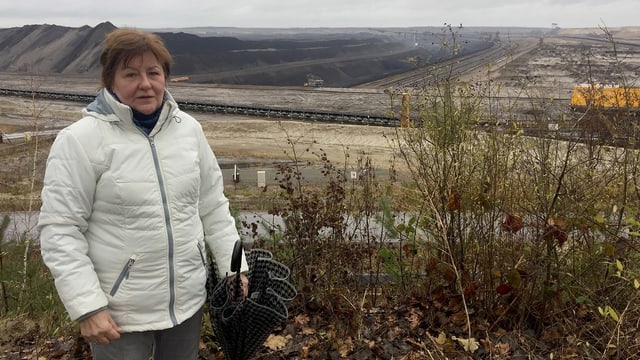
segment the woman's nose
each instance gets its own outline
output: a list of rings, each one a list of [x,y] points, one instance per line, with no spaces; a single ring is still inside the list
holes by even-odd
[[[143,74],[141,77],[139,86],[144,88],[149,87],[150,87],[150,80],[146,74]]]

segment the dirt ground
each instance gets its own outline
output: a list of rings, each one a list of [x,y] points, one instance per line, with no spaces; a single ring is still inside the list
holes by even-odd
[[[318,162],[317,154],[324,153],[335,166],[356,172],[358,158],[369,157],[381,176],[386,176],[394,153],[389,140],[397,129],[385,127],[315,123],[290,120],[266,119],[254,117],[232,115],[191,113],[200,121],[221,166],[225,184],[228,189],[256,189],[258,184],[258,172],[265,171],[265,185],[270,186],[276,184],[275,176],[276,164],[293,160]],[[34,106],[29,99],[0,97],[0,129],[9,135],[33,130],[36,126],[40,129],[55,129],[72,123],[80,117],[81,104],[61,102],[38,103]],[[12,188],[18,184],[28,186],[28,175],[33,159],[24,150],[2,156],[2,149],[11,146],[6,140],[0,147],[0,201],[8,203],[14,198]],[[319,166],[305,166],[303,176],[311,183],[320,183],[323,178]],[[37,162],[38,181],[43,177],[46,154],[49,144],[45,143]],[[240,177],[240,184],[234,183],[234,165]],[[33,112],[40,114],[38,121],[33,120]],[[11,143],[22,143],[24,139],[18,138]],[[230,193],[240,195],[243,191]],[[40,190],[36,187],[36,198]],[[396,161],[396,169],[400,162]]]
[[[311,151],[323,149],[335,161],[344,160],[345,151],[355,154],[365,154],[374,158],[378,162],[387,161],[392,153],[387,137],[394,133],[395,129],[384,127],[319,123],[311,123],[292,120],[270,119],[235,115],[190,113],[200,121],[214,151],[222,162],[233,160],[241,162],[268,162],[272,160],[287,160],[289,156],[283,154],[285,150],[291,153],[292,147],[288,141],[299,151],[303,148],[311,147]],[[0,97],[0,129],[7,134],[25,131],[32,131],[36,126],[40,129],[55,129],[70,124],[80,118],[83,105],[69,102],[50,102],[34,104],[28,99]],[[33,112],[39,113],[39,118],[34,121]],[[310,154],[303,155],[303,159],[312,159]]]
[[[239,160],[252,159],[278,160],[285,158],[283,151],[291,148],[287,144],[287,138],[301,147],[313,144],[314,149],[324,148],[334,159],[341,159],[345,149],[366,153],[383,160],[389,153],[388,139],[384,137],[391,134],[396,130],[385,127],[316,123],[279,119],[267,119],[235,115],[190,113],[200,121],[213,149],[219,157],[233,157]],[[54,129],[67,125],[80,118],[82,105],[71,103],[52,102],[44,104],[36,104],[40,108],[40,119],[34,120],[32,116],[32,105],[28,99],[0,97],[0,129],[8,134],[23,131],[32,131],[36,124],[41,129]]]

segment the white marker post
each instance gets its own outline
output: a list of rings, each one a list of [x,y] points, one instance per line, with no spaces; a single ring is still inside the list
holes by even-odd
[[[266,171],[262,170],[258,170],[260,171],[257,171],[257,186],[260,188],[265,188],[266,186]]]

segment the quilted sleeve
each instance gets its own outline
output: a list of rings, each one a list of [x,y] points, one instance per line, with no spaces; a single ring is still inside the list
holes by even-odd
[[[108,301],[100,286],[99,281],[88,254],[88,243],[83,233],[87,230],[87,220],[91,214],[93,197],[96,185],[96,175],[83,147],[70,131],[63,130],[58,135],[51,149],[47,162],[42,193],[42,205],[39,217],[38,227],[40,231],[41,253],[45,263],[52,273],[58,293],[68,312],[71,319],[75,320],[86,314],[106,306]]]

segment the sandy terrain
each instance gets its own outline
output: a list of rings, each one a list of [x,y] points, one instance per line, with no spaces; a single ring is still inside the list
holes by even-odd
[[[295,156],[299,160],[316,162],[318,158],[314,153],[325,153],[331,162],[339,168],[345,168],[352,171],[356,170],[358,157],[369,156],[382,177],[388,174],[389,162],[392,158],[393,152],[385,134],[392,136],[396,129],[384,127],[314,123],[289,120],[265,119],[254,117],[214,114],[192,113],[201,123],[222,168],[226,186],[234,188],[233,169],[235,164],[243,187],[256,185],[258,180],[258,171],[266,171],[266,185],[275,185],[275,164],[292,160]],[[34,108],[28,99],[0,97],[0,130],[10,134],[35,129],[34,112],[39,114],[38,129],[60,128],[80,118],[81,104],[60,102],[37,103]],[[16,153],[2,156],[0,171],[0,199],[7,198],[2,193],[11,191],[12,183],[21,181],[19,174],[28,175],[31,159],[23,149]],[[303,177],[312,183],[323,180],[320,169],[316,165],[303,169]],[[38,166],[39,177],[43,174],[46,153],[42,153]],[[11,145],[6,143],[0,145],[0,150]],[[396,161],[395,168],[402,172],[400,165]],[[16,139],[12,143],[20,143],[24,139]],[[20,172],[12,171],[20,167]]]
[[[265,120],[253,118],[223,116],[199,115],[206,133],[215,152],[221,157],[229,157],[249,159],[286,159],[292,157],[294,150],[302,160],[312,160],[316,158],[312,153],[324,151],[332,161],[344,161],[346,152],[354,158],[362,154],[372,157],[378,165],[388,161],[391,155],[391,148],[385,135],[391,135],[395,129],[380,127],[366,127],[355,125],[350,125],[307,123],[296,121]]]
[[[213,148],[217,155],[222,158],[232,157],[239,161],[258,160],[286,160],[285,150],[291,152],[292,148],[287,145],[287,138],[296,144],[297,151],[302,151],[311,145],[311,151],[324,149],[332,159],[339,161],[344,160],[344,153],[348,148],[353,157],[360,153],[374,156],[377,162],[386,161],[392,153],[384,134],[391,134],[394,130],[389,128],[381,127],[318,123],[307,123],[299,121],[271,119],[232,115],[191,113],[201,122]],[[67,102],[46,102],[33,104],[29,99],[0,97],[0,130],[9,133],[32,130],[37,122],[39,129],[53,129],[68,125],[79,118],[82,104]],[[34,120],[34,113],[40,114],[38,121]],[[312,154],[306,154],[303,158],[310,159]]]

